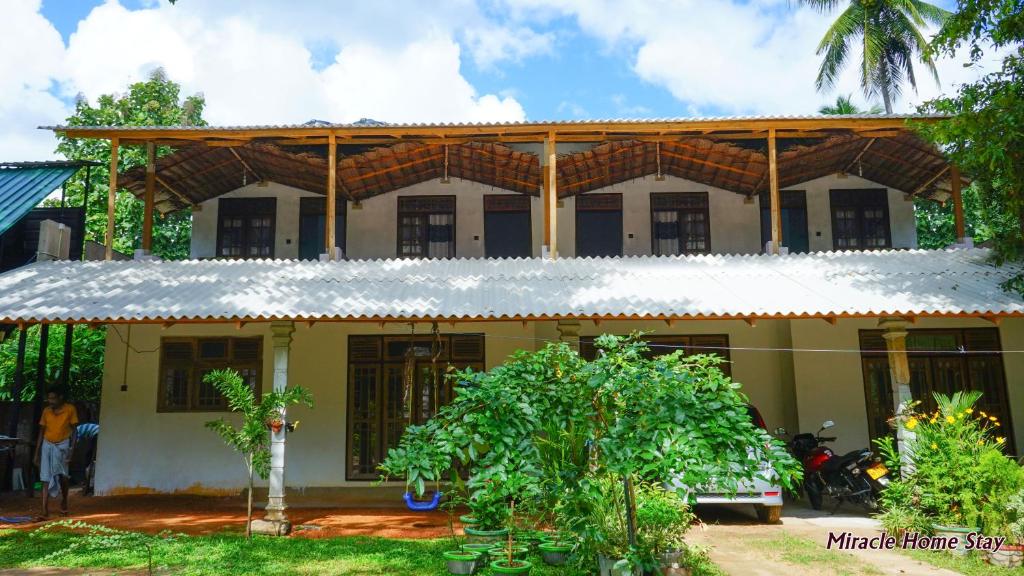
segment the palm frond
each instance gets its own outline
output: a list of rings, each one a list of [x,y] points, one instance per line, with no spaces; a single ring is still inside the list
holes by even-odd
[[[851,5],[833,23],[826,32],[817,49],[817,54],[823,55],[816,82],[816,86],[819,91],[831,89],[834,85],[848,59],[850,48],[860,31],[860,20],[857,16],[861,11],[858,5]]]

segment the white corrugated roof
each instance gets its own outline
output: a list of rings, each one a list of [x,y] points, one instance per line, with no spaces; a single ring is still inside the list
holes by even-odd
[[[624,317],[676,318],[715,317],[937,315],[1024,315],[1024,300],[999,288],[1002,282],[1024,271],[1020,263],[998,267],[989,263],[987,249],[934,251],[831,252],[783,256],[716,256],[531,259],[377,260],[334,262],[259,260],[44,262],[17,269],[0,276],[0,322],[86,322],[295,319],[316,320],[436,318],[442,319],[483,318]]]

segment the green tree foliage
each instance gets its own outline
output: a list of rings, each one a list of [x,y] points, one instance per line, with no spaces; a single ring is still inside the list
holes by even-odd
[[[843,69],[853,57],[852,52],[859,49],[861,57],[859,63],[861,88],[867,97],[881,97],[886,113],[892,114],[892,100],[901,94],[904,82],[916,89],[917,82],[913,60],[919,60],[938,83],[937,72],[925,38],[920,30],[930,24],[941,24],[949,15],[945,10],[921,0],[800,0],[805,4],[826,13],[845,5],[844,9],[826,32],[817,49],[817,54],[823,58],[815,84],[820,92],[833,88]]]
[[[312,396],[306,389],[296,386],[281,392],[275,391],[263,394],[262,398],[258,399],[255,392],[235,370],[227,369],[211,371],[204,376],[204,382],[212,385],[227,399],[229,410],[242,416],[241,426],[237,428],[225,418],[206,422],[205,426],[218,434],[225,443],[241,455],[245,463],[248,475],[246,535],[251,537],[251,525],[254,475],[258,475],[265,480],[269,475],[271,460],[269,427],[274,424],[284,426],[283,415],[289,405],[303,404],[312,408]]]
[[[77,326],[73,333],[73,345],[70,380],[67,384],[69,399],[77,401],[98,402],[102,385],[104,352],[106,329],[89,329],[84,326]],[[0,345],[0,400],[10,400],[15,373],[19,332],[15,330]],[[26,354],[24,367],[25,383],[21,397],[22,401],[31,401],[35,395],[35,386],[39,353],[39,325],[27,327]],[[52,325],[49,330],[47,347],[45,380],[57,381],[60,375],[63,359],[65,329],[64,325]]]
[[[833,104],[827,104],[820,107],[818,111],[820,114],[831,115],[845,115],[868,114],[880,114],[883,110],[880,106],[874,105],[867,110],[862,109],[855,104],[852,100],[852,95],[839,95]]]
[[[932,43],[934,53],[952,56],[967,51],[973,65],[978,65],[987,54],[996,51],[1003,56],[1000,68],[971,83],[961,85],[956,95],[935,99],[922,107],[923,112],[946,114],[951,117],[940,122],[919,126],[922,133],[940,146],[973,182],[972,187],[982,208],[977,214],[983,218],[980,225],[991,231],[991,241],[999,261],[1024,257],[1024,235],[1020,232],[1024,221],[1024,99],[1024,4],[1016,0],[958,0],[956,13],[948,19]],[[1024,285],[1018,281],[1013,284],[1019,291]]]
[[[179,85],[166,77],[162,70],[156,69],[147,80],[129,85],[126,95],[110,94],[100,96],[94,106],[81,94],[76,103],[74,114],[66,119],[66,124],[72,126],[206,125],[202,117],[205,101],[201,94],[181,98]],[[57,152],[72,160],[94,160],[102,164],[91,168],[91,191],[86,212],[86,238],[103,243],[106,227],[107,195],[109,187],[110,146],[106,140],[76,139],[58,136]],[[191,211],[184,210],[166,216],[154,215],[153,254],[166,259],[188,258],[191,228]],[[141,245],[143,203],[128,192],[121,190],[116,196],[114,249],[129,254]],[[119,171],[145,165],[147,151],[141,146],[121,146],[119,153]],[[86,171],[81,169],[67,184],[67,198],[70,205],[82,205],[84,199]],[[173,152],[170,147],[157,147],[157,157]]]
[[[600,355],[589,363],[565,344],[550,344],[538,352],[518,351],[502,365],[485,372],[466,371],[455,374],[455,398],[424,425],[407,427],[397,448],[391,449],[381,467],[385,477],[404,477],[419,492],[460,465],[468,469],[469,508],[482,520],[477,503],[515,499],[517,507],[555,513],[557,527],[583,535],[594,525],[594,501],[606,502],[600,491],[603,479],[631,477],[641,482],[662,483],[678,477],[687,486],[699,489],[714,481],[717,491],[736,491],[740,483],[762,473],[762,462],[768,462],[784,486],[790,486],[799,474],[797,464],[780,443],[750,421],[741,389],[717,368],[717,356],[684,356],[679,352],[651,359],[644,342],[607,335],[596,340]]]
[[[990,244],[1000,237],[1011,236],[1016,233],[1018,225],[1016,217],[1006,211],[1001,203],[991,195],[983,195],[975,183],[963,189],[963,198],[966,234],[977,244]],[[915,210],[918,244],[920,248],[933,249],[948,247],[957,241],[955,229],[952,202],[941,203],[928,199],[917,197],[915,201]]]

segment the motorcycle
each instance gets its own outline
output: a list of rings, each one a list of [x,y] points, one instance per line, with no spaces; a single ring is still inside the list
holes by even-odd
[[[889,469],[868,449],[854,450],[840,457],[824,444],[836,441],[836,437],[821,436],[822,432],[834,426],[834,422],[830,420],[825,422],[816,434],[807,433],[797,434],[790,443],[790,451],[803,464],[804,476],[803,488],[813,508],[820,511],[825,496],[835,501],[834,513],[844,501],[860,505],[871,511],[877,510],[879,494],[889,483]]]

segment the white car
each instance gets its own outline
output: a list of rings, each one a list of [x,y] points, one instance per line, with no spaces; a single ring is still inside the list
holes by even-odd
[[[759,521],[766,523],[779,523],[783,504],[782,489],[777,482],[769,482],[755,477],[753,481],[740,483],[736,492],[732,494],[710,491],[695,494],[696,504],[753,504]],[[759,412],[754,406],[747,404],[748,414],[754,423],[767,431],[764,421]],[[769,463],[763,462],[761,466],[761,475],[767,477],[775,477],[774,471]],[[689,489],[677,479],[670,483],[670,487],[677,490]]]

